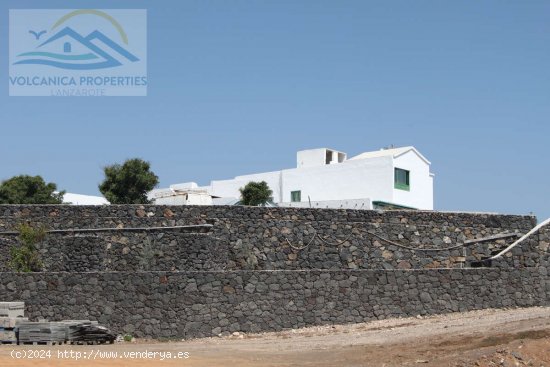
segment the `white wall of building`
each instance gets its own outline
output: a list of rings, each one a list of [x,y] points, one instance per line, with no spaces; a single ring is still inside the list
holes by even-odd
[[[394,167],[404,169],[410,171],[410,191],[393,188],[393,203],[408,203],[403,205],[429,210],[433,210],[433,176],[430,172],[430,165],[412,149],[407,152],[394,158]]]
[[[154,198],[153,203],[157,205],[213,205],[213,200],[211,195],[205,192],[197,192],[189,191],[187,192],[175,192],[171,195],[162,196]]]
[[[109,203],[104,197],[78,194],[72,193],[65,193],[63,197],[63,204],[82,205],[108,205]]]
[[[372,203],[370,199],[350,199],[348,200],[336,200],[314,201],[310,202],[309,201],[295,202],[287,202],[279,203],[279,206],[286,207],[308,208],[343,209],[349,209],[366,210],[373,209]]]
[[[202,187],[201,188],[206,189],[211,194],[220,197],[231,197],[238,198],[240,197],[240,193],[239,189],[243,187],[248,183],[252,181],[266,181],[268,185],[273,192],[273,202],[280,202],[281,184],[281,171],[276,171],[274,172],[270,172],[255,174],[234,177],[234,179],[226,180],[218,180],[212,181],[210,185]]]
[[[327,164],[334,164],[341,163],[346,160],[346,155],[345,153],[325,148],[316,149],[304,150],[297,152],[297,168],[311,167],[316,166],[323,166]]]
[[[147,197],[153,204],[160,205],[213,205],[213,199],[210,193],[205,189],[197,187],[199,186],[194,182],[185,182],[187,183],[182,183],[170,185],[169,188],[154,189],[147,193]]]
[[[380,157],[366,160],[351,160],[338,164],[283,170],[283,202],[291,202],[291,191],[301,191],[301,201],[308,201],[308,195],[312,201],[333,200],[341,200],[375,198],[379,200],[391,201],[393,192],[393,180],[392,161],[391,157]]]
[[[350,208],[359,205],[363,208],[367,205],[372,208],[372,202],[379,201],[426,210],[433,210],[433,176],[430,172],[430,163],[412,147],[405,147],[364,153],[349,159],[341,152],[324,148],[297,152],[297,168],[287,169],[277,171],[238,176],[233,179],[211,181],[210,185],[198,188],[207,190],[209,194],[222,198],[240,198],[239,189],[252,181],[266,181],[273,192],[273,202],[285,206],[309,206],[309,199],[319,205],[343,207]],[[396,167],[410,171],[410,191],[394,189],[394,171]],[[300,191],[302,204],[291,203],[291,191]],[[332,152],[330,161],[327,165],[327,151]]]

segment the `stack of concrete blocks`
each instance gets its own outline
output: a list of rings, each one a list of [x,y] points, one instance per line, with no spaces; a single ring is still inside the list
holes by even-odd
[[[97,321],[83,320],[64,320],[59,323],[63,323],[66,327],[67,334],[66,337],[66,342],[72,344],[96,344],[113,343],[116,338],[116,334],[112,333],[109,329],[103,326],[99,325]]]
[[[58,322],[51,322],[42,318],[37,322],[31,322],[24,316],[25,302],[0,302],[0,344],[47,344],[47,345],[86,341],[101,343],[114,340],[115,336],[107,329],[98,325],[98,321],[82,320],[65,320]]]
[[[18,323],[19,335],[19,342],[25,344],[33,343],[34,344],[60,344],[65,342],[67,333],[67,325],[60,322],[50,322],[46,321],[40,322],[29,322],[27,321]]]
[[[0,302],[0,343],[16,343],[17,339],[15,329],[21,322],[28,321],[28,318],[24,318],[24,309],[25,307],[24,302]]]
[[[24,302],[0,302],[0,317],[15,318],[20,317],[24,317],[24,309],[25,307]]]
[[[63,320],[60,322],[66,325],[66,341],[71,343],[77,340],[79,336],[75,334],[79,326],[84,325],[93,325],[91,324],[97,325],[98,323],[97,321],[83,320]]]

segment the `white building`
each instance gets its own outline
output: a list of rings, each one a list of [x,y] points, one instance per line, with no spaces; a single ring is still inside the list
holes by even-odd
[[[232,198],[237,199],[240,195],[239,189],[251,181],[266,181],[273,192],[272,202],[280,206],[365,209],[391,207],[403,207],[427,210],[433,210],[433,175],[430,171],[430,162],[419,152],[413,146],[362,153],[348,159],[346,153],[324,148],[298,151],[296,168],[240,176],[227,180],[213,180],[208,186],[200,187],[193,183],[181,184],[183,187],[192,186],[197,189],[204,189],[211,195],[222,199],[214,199],[214,203],[230,203]]]
[[[209,194],[206,189],[199,188],[195,182],[172,185],[167,189],[155,189],[148,193],[148,199],[153,201],[154,204],[161,205],[213,205],[212,195]]]
[[[65,193],[63,197],[63,204],[82,205],[108,205],[109,203],[104,197],[96,196],[86,195],[71,193]]]

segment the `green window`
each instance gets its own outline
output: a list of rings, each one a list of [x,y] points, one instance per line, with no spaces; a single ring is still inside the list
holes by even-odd
[[[409,191],[410,189],[410,171],[398,168],[395,168],[394,177],[394,188]]]
[[[301,191],[291,191],[291,202],[301,202]]]

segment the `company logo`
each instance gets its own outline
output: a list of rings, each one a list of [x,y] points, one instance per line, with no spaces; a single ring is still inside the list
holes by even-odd
[[[89,9],[73,10],[10,10],[10,95],[35,96],[39,95],[64,96],[99,96],[146,95],[147,82],[146,69],[146,11],[134,9],[98,10]]]
[[[119,54],[125,59],[131,62],[139,61],[139,59],[119,44],[111,39],[100,31],[96,29],[85,37],[69,27],[65,27],[37,46],[37,51],[26,52],[17,56],[26,58],[14,64],[41,64],[66,69],[78,69],[82,70],[107,68],[123,65],[114,55]],[[63,16],[51,27],[51,31],[55,30],[64,25],[69,20],[80,15],[95,15],[108,20],[117,31],[122,42],[127,45],[128,39],[124,29],[117,20],[105,12],[96,10],[76,10]],[[30,29],[28,34],[32,34],[38,42],[43,34],[48,34],[47,29],[37,32]],[[97,46],[92,42],[97,40],[102,44]]]

